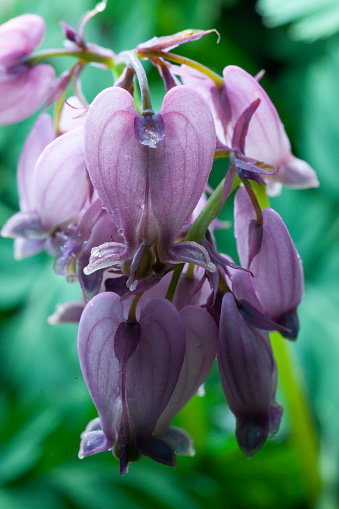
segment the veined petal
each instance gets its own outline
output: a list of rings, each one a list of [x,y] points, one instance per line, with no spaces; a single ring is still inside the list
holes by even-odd
[[[205,380],[211,368],[216,356],[218,343],[218,329],[215,321],[209,313],[204,309],[197,306],[187,306],[182,309],[180,313],[184,323],[186,334],[186,351],[184,360],[176,387],[165,409],[158,420],[155,432],[158,436],[164,436],[168,430],[171,422],[175,416],[196,393],[201,385]]]
[[[52,117],[47,114],[41,114],[38,118],[26,140],[19,159],[17,175],[20,209],[25,212],[31,212],[35,210],[33,179],[35,166],[39,157],[47,145],[53,141],[56,136]]]
[[[133,356],[128,362],[126,368],[126,398],[131,425],[135,427],[135,436],[147,436],[151,434],[159,417],[167,404],[177,383],[185,355],[185,329],[179,313],[170,302],[162,298],[155,297],[149,299],[142,308],[139,322],[141,327],[141,336],[138,348]]]
[[[85,127],[85,160],[92,183],[103,205],[122,231],[126,242],[131,249],[135,249],[137,245],[136,231],[142,216],[145,199],[145,192],[146,182],[144,168],[147,149],[138,142],[134,133],[134,120],[137,115],[133,99],[127,91],[117,87],[104,90],[95,98],[88,111]]]
[[[159,228],[162,244],[168,245],[189,217],[197,205],[206,185],[213,163],[216,139],[213,117],[209,106],[204,98],[197,92],[186,86],[172,88],[166,95],[160,112],[165,122],[165,138],[154,153],[154,172],[150,182],[150,193],[152,205],[152,211]]]
[[[40,216],[43,226],[49,229],[52,229],[75,218],[83,208],[89,198],[90,192],[89,181],[86,169],[83,153],[83,129],[79,128],[71,131],[59,137],[47,146],[41,155],[36,166],[34,174],[34,184],[36,209]]]
[[[123,318],[123,308],[119,296],[110,292],[96,295],[86,306],[81,317],[78,333],[78,349],[80,364],[85,381],[99,415],[102,430],[107,440],[106,450],[113,447],[119,430],[121,414],[121,376],[119,370],[119,364],[114,353],[114,335]]]

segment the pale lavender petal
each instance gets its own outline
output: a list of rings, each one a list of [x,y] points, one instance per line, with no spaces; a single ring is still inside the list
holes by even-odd
[[[91,274],[96,271],[105,268],[110,267],[116,264],[120,264],[123,259],[124,259],[128,252],[125,244],[114,242],[108,242],[96,247],[92,248],[90,257],[88,265],[83,269],[85,274],[87,275]]]
[[[76,301],[68,301],[57,305],[56,309],[54,313],[48,317],[47,322],[51,325],[55,325],[61,323],[79,323],[82,313],[84,309],[84,303]]]
[[[61,111],[59,123],[60,132],[64,133],[76,128],[80,127],[84,127],[85,120],[87,114],[88,106],[83,104],[77,96],[72,96],[67,99]]]
[[[52,117],[47,114],[41,114],[38,118],[25,142],[24,146],[19,159],[17,175],[18,188],[20,207],[21,211],[27,212],[31,212],[36,209],[35,205],[34,196],[33,177],[35,166],[39,157],[47,145],[53,141],[56,136]]]
[[[237,246],[237,250],[240,262],[243,267],[248,268],[249,256],[250,249],[249,248],[249,227],[252,220],[256,220],[256,214],[253,206],[244,187],[240,187],[236,192],[234,204],[234,227]]]
[[[185,43],[197,40],[210,33],[214,32],[218,33],[215,29],[204,31],[203,30],[187,29],[169,36],[154,37],[147,41],[138,45],[136,49],[137,51],[146,52],[149,50],[152,51],[169,51],[182,44]]]
[[[6,125],[18,122],[30,116],[38,110],[48,95],[55,77],[55,71],[50,65],[44,64],[33,67],[22,67],[6,72],[0,70],[0,125]]]
[[[14,256],[15,260],[21,260],[27,257],[33,256],[43,250],[45,244],[45,240],[33,240],[21,238],[16,238],[14,241]]]
[[[112,447],[111,443],[106,437],[102,430],[98,430],[96,431],[92,431],[81,435],[83,435],[81,440],[80,447],[78,455],[79,459],[84,459],[82,458],[101,452],[109,451]]]
[[[141,326],[142,333],[139,345],[134,355],[128,362],[126,370],[126,398],[131,423],[135,425],[135,436],[148,436],[153,430],[157,421],[167,404],[177,383],[185,355],[185,329],[180,315],[172,303],[164,299],[155,297],[149,299],[142,308],[139,322]]]
[[[42,225],[40,218],[37,212],[18,212],[11,216],[1,230],[1,236],[5,237],[16,238],[25,238],[33,240],[37,240],[44,239],[48,236],[49,230]]]
[[[216,357],[218,342],[218,328],[215,321],[206,310],[197,306],[187,306],[182,309],[180,313],[184,323],[186,334],[186,351],[184,360],[176,387],[165,409],[158,420],[155,432],[158,436],[164,436],[176,414],[181,410],[191,397],[195,395],[201,385],[205,380],[209,372]]]
[[[319,185],[319,181],[315,172],[308,163],[296,157],[291,154],[279,167],[279,169],[275,176],[276,180],[284,185],[289,187],[293,189],[302,189],[318,187]]]
[[[216,272],[216,267],[211,261],[209,256],[205,248],[199,244],[195,242],[189,241],[174,244],[167,252],[168,261],[171,263],[192,263],[200,266],[206,270],[212,272]]]
[[[39,213],[43,226],[47,228],[52,229],[76,218],[90,197],[90,187],[83,154],[83,130],[79,128],[71,131],[59,137],[46,147],[39,159],[34,174],[34,184],[36,209]]]
[[[121,414],[121,376],[118,362],[114,354],[114,335],[123,318],[123,308],[118,295],[109,292],[96,295],[86,306],[81,317],[78,333],[78,349],[80,364],[85,381],[99,415],[102,430],[107,440],[105,445],[100,442],[100,447],[108,449],[113,447],[119,430]]]
[[[9,65],[16,62],[16,61],[24,56],[29,55],[39,44],[44,36],[45,28],[45,22],[40,16],[33,14],[24,14],[8,21],[0,26],[0,64],[5,65]]]

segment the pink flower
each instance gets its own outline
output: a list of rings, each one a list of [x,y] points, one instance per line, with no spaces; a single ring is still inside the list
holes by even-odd
[[[42,104],[47,97],[55,77],[55,71],[50,65],[44,64],[33,66],[26,61],[28,57],[40,43],[43,37],[45,29],[44,20],[39,16],[32,14],[26,14],[12,19],[0,26],[0,125],[12,124],[31,116]]]

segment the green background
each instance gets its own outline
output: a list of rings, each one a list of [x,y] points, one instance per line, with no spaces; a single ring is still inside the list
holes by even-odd
[[[307,160],[317,171],[321,186],[317,189],[302,191],[285,190],[270,203],[283,216],[304,262],[306,293],[300,308],[301,331],[297,343],[288,347],[292,375],[278,395],[285,408],[281,430],[249,461],[238,449],[234,436],[234,420],[225,403],[215,366],[207,380],[205,398],[194,397],[177,419],[177,423],[187,429],[195,440],[195,458],[178,458],[178,467],[174,470],[154,463],[147,458],[131,466],[130,473],[123,478],[119,476],[117,462],[109,452],[78,461],[79,434],[96,413],[82,378],[77,357],[75,325],[50,326],[45,322],[57,303],[80,297],[77,285],[69,285],[52,271],[53,261],[44,254],[18,262],[13,261],[13,241],[0,238],[2,268],[0,286],[1,327],[0,354],[0,509],[156,508],[191,509],[206,508],[309,508],[331,509],[338,506],[339,400],[339,241],[339,4],[337,0],[261,0],[256,4],[248,0],[142,0],[119,2],[108,0],[107,10],[90,22],[86,29],[86,39],[119,51],[132,48],[155,35],[167,35],[187,28],[218,29],[221,41],[213,34],[174,50],[199,61],[220,73],[227,64],[240,65],[254,75],[263,68],[267,72],[261,82],[275,103],[289,135],[296,155]],[[42,47],[61,47],[60,19],[75,26],[82,13],[96,4],[88,0],[47,2],[43,0],[2,0],[0,7],[0,23],[25,12],[35,12],[46,19],[47,31]],[[16,185],[16,163],[25,139],[35,119],[31,118],[21,124],[0,128],[1,225],[18,209]],[[110,73],[90,67],[84,73],[83,88],[89,100],[111,83]],[[163,86],[155,71],[148,66],[153,106],[160,108]],[[233,235],[232,230],[218,234],[219,249],[236,257]],[[225,171],[225,161],[218,161],[212,175],[212,185]],[[72,58],[53,62],[59,73],[72,64]],[[232,220],[232,202],[223,210],[223,218]]]

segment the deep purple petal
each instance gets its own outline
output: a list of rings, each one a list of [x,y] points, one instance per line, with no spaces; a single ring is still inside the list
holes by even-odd
[[[142,309],[139,322],[141,326],[142,333],[139,345],[135,353],[126,366],[126,398],[131,423],[135,426],[135,435],[147,436],[152,432],[159,417],[169,401],[178,380],[185,354],[185,329],[180,314],[170,302],[162,298],[155,297],[148,299]]]
[[[223,390],[230,408],[237,418],[237,429],[236,433],[239,445],[245,454],[249,457],[264,443],[268,435],[270,419],[270,408],[275,395],[276,385],[276,367],[269,339],[268,333],[250,327],[239,312],[232,295],[228,292],[223,298],[220,322],[218,364]]]
[[[176,387],[165,409],[158,420],[155,433],[162,437],[167,431],[171,422],[176,415],[196,392],[205,380],[211,368],[216,356],[218,341],[218,329],[214,320],[206,310],[197,306],[187,306],[182,309],[180,313],[184,323],[186,334],[186,351],[184,360]]]

